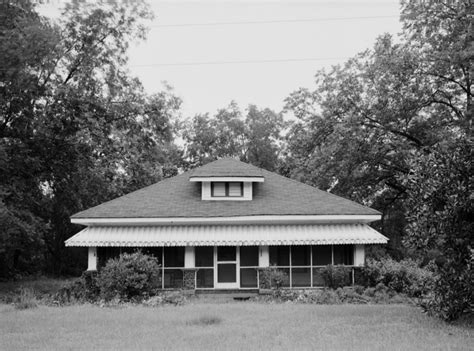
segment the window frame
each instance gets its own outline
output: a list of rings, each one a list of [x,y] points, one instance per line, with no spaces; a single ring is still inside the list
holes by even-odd
[[[211,197],[214,198],[240,198],[244,196],[244,186],[243,182],[235,181],[236,182],[211,182]],[[230,195],[229,188],[231,183],[234,184],[239,184],[240,190],[240,195]],[[215,184],[221,184],[223,183],[224,184],[225,190],[225,194],[223,195],[215,195],[215,189],[214,191]]]
[[[335,246],[341,246],[338,244],[330,244],[331,250],[331,262],[325,265],[315,265],[313,255],[313,247],[318,246],[327,246],[325,245],[284,245],[289,247],[288,254],[288,265],[284,265],[280,266],[276,263],[270,261],[270,264],[278,269],[288,271],[288,285],[283,286],[289,288],[318,288],[321,286],[314,286],[314,270],[320,269],[329,265],[334,265],[334,250]],[[309,265],[292,265],[292,248],[295,246],[308,246],[310,253],[310,260]],[[310,285],[306,286],[294,286],[293,284],[292,269],[300,269],[305,268],[310,269]],[[354,256],[355,244],[343,244],[352,247],[352,264],[342,264],[343,266],[348,267],[355,267],[354,262]],[[269,253],[270,258],[273,256]],[[279,246],[275,246],[276,249]]]

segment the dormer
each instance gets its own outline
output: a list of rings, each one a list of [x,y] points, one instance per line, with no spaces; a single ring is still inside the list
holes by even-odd
[[[251,201],[253,196],[253,183],[264,183],[264,177],[260,170],[254,167],[242,167],[242,163],[236,161],[232,159],[224,159],[216,165],[212,163],[208,165],[195,170],[188,179],[192,182],[199,182],[201,185],[201,199],[208,201]]]

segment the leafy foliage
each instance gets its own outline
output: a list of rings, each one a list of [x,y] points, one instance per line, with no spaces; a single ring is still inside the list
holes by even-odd
[[[275,170],[278,166],[278,157],[282,138],[281,131],[285,125],[282,115],[267,109],[260,110],[254,105],[249,106],[245,118],[236,103],[232,102],[228,108],[219,110],[215,116],[211,117],[207,114],[195,116],[188,124],[183,132],[183,136],[186,142],[186,151],[185,156],[189,161],[191,167],[199,166],[221,157],[236,157],[241,160],[269,170]]]
[[[351,276],[352,268],[343,266],[335,265],[328,265],[321,269],[321,273],[324,280],[326,286],[330,288],[335,289],[346,286],[351,285]]]
[[[364,273],[368,281],[368,285],[372,287],[382,284],[392,290],[399,293],[404,293],[412,297],[421,297],[426,295],[432,290],[435,279],[435,274],[434,269],[429,267],[421,268],[416,261],[409,259],[405,259],[401,261],[397,261],[390,258],[385,258],[378,260],[368,260],[364,269]]]
[[[146,295],[150,295],[160,286],[159,265],[154,257],[143,254],[139,251],[131,254],[124,253],[115,259],[110,259],[105,266],[100,272],[97,278],[97,283],[100,290],[101,297],[108,301],[115,298],[128,300],[135,297],[139,298]]]
[[[410,195],[407,200],[412,210],[409,216],[408,235],[405,240],[406,245],[425,254],[430,250],[434,250],[439,253],[436,259],[438,275],[434,288],[433,300],[429,305],[431,311],[436,313],[448,320],[456,319],[466,312],[472,311],[472,299],[474,295],[474,271],[473,267],[474,255],[473,235],[474,229],[473,174],[472,163],[473,157],[472,144],[463,140],[457,143],[445,146],[441,145],[430,153],[420,155],[412,164],[413,173],[406,176],[405,180],[410,189]]]
[[[265,289],[269,289],[274,288],[279,289],[283,286],[288,284],[289,278],[287,273],[279,269],[275,266],[271,266],[259,270],[259,275],[260,287]]]
[[[140,1],[97,4],[73,2],[67,5],[58,23],[53,23],[38,15],[29,1],[14,5],[7,2],[1,3],[0,80],[0,218],[0,259],[2,276],[13,275],[17,272],[31,273],[38,269],[60,274],[81,272],[83,265],[73,266],[79,259],[71,259],[74,250],[64,250],[64,241],[77,231],[77,227],[70,224],[69,217],[74,213],[177,173],[181,158],[180,151],[174,144],[174,126],[180,101],[169,88],[154,95],[145,94],[139,81],[129,75],[126,69],[128,45],[132,40],[143,39],[146,31],[144,25],[152,16],[146,4]]]

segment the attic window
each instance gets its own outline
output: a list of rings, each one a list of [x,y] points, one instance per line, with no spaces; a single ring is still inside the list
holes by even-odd
[[[243,195],[243,183],[241,182],[212,182],[212,197],[242,197]]]

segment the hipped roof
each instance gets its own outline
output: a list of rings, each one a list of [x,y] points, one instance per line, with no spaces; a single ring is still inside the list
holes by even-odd
[[[71,218],[199,218],[222,217],[276,215],[380,215],[380,212],[347,199],[332,194],[302,183],[233,159],[221,159],[196,169],[159,182],[123,196],[75,214]],[[230,174],[241,176],[254,176],[258,174],[264,177],[264,183],[253,183],[253,201],[201,201],[201,183],[188,181],[191,176],[226,176]]]

